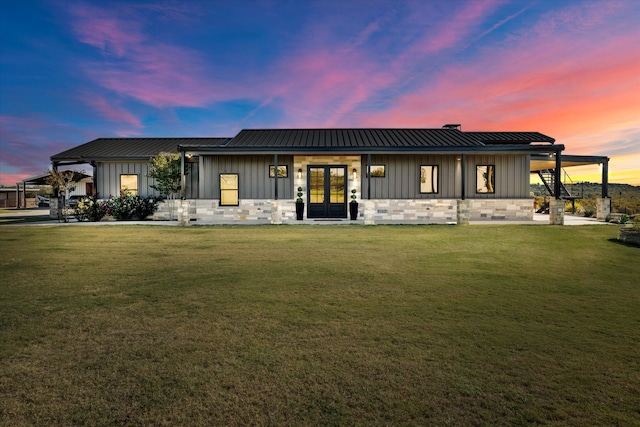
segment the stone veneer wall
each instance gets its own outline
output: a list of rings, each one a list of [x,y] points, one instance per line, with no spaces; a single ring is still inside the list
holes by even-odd
[[[363,220],[365,224],[447,224],[459,222],[459,199],[378,199],[378,200],[361,200],[358,219]],[[296,220],[294,200],[241,200],[239,206],[230,206],[220,207],[218,199],[191,199],[188,204],[189,208],[188,217],[197,224],[269,224],[273,223],[294,224],[302,222]],[[500,199],[488,200],[468,199],[468,217],[471,221],[484,220],[533,220],[533,201],[529,199]],[[168,220],[169,216],[168,203],[162,203],[153,218],[155,220]],[[177,199],[176,207],[181,203]]]
[[[378,199],[376,200],[365,200],[360,204],[361,208],[359,213],[359,217],[364,216],[365,224],[436,224],[457,223],[457,201],[453,199],[440,200],[436,199],[420,199],[416,200],[410,199]],[[364,212],[361,211],[364,204]]]
[[[532,199],[466,199],[469,203],[469,213],[471,221],[496,220],[533,220],[533,211],[534,205]]]

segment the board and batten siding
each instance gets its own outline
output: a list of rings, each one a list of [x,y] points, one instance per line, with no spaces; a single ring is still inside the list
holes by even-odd
[[[218,199],[220,195],[219,180],[219,175],[223,173],[238,174],[239,184],[239,199],[275,199],[274,178],[269,178],[269,167],[274,164],[274,155],[230,156],[201,156],[200,164],[199,197],[203,199]],[[293,171],[293,155],[280,155],[278,159],[278,166],[288,166],[288,178],[279,178],[278,185],[278,199],[293,199],[293,184],[295,171]]]
[[[456,156],[418,155],[371,155],[371,165],[385,165],[385,177],[371,177],[371,199],[441,199],[456,198],[460,193],[460,182],[456,178]],[[438,193],[420,193],[420,165],[439,165],[438,188]],[[365,199],[368,193],[368,177],[362,176],[362,194]],[[362,161],[363,167],[366,171],[367,156],[363,156]]]
[[[530,160],[528,155],[524,154],[515,154],[513,155],[468,155],[466,163],[466,198],[471,199],[493,199],[516,198],[530,198]],[[476,177],[476,167],[482,165],[495,165],[495,193],[476,193],[477,186]]]
[[[385,177],[371,177],[371,199],[460,199],[462,194],[462,182],[461,161],[454,155],[371,155],[371,165],[385,165]],[[529,156],[524,154],[512,155],[466,155],[466,198],[494,199],[499,198],[530,198],[529,190],[530,174]],[[489,194],[476,193],[476,165],[495,165],[495,193]],[[420,193],[420,169],[422,165],[439,165],[438,188],[438,193]],[[368,192],[368,177],[362,176],[362,198],[366,199]],[[367,164],[367,156],[362,156],[362,163],[364,169]]]
[[[159,192],[151,188],[151,185],[155,185],[155,180],[149,177],[149,167],[147,162],[115,163],[117,162],[102,162],[97,164],[97,185],[96,189],[100,198],[107,199],[110,195],[114,196],[119,195],[120,189],[120,176],[133,174],[138,175],[138,183],[139,195],[142,197],[160,197]],[[199,166],[197,162],[189,163],[190,167],[187,171],[185,191],[186,198],[198,198],[198,184]]]
[[[147,162],[132,162],[126,163],[106,162],[102,162],[97,164],[97,191],[100,198],[107,198],[110,196],[116,196],[120,194],[120,175],[138,175],[138,188],[140,197],[159,196],[159,194],[149,186],[154,184],[154,180],[148,177],[149,171]]]

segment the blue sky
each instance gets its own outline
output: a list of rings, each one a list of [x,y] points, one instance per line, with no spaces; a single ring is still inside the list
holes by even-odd
[[[507,130],[538,131],[554,137],[571,154],[609,155],[611,182],[640,183],[640,1],[614,1],[362,1],[358,0],[290,1],[64,1],[0,0],[0,183],[9,184],[46,171],[51,155],[98,137],[233,136],[242,128],[333,127],[439,127],[445,123],[462,123],[463,130]],[[588,168],[571,173],[579,179],[599,180],[599,172]]]

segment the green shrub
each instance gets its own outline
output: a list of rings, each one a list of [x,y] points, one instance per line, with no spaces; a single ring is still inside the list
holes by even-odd
[[[585,207],[583,211],[583,215],[586,217],[591,217],[595,216],[595,212],[596,213],[594,209],[589,207]]]
[[[626,224],[630,219],[628,215],[624,214],[620,215],[618,222],[620,224]]]
[[[144,220],[148,216],[153,214],[158,209],[158,200],[152,197],[148,198],[143,198],[138,195],[124,193],[119,196],[111,196],[109,200],[106,203],[107,212],[117,220],[130,220],[136,218],[140,220]]]
[[[103,219],[107,214],[107,209],[106,202],[97,200],[95,196],[88,195],[79,200],[74,212],[74,215],[78,221],[86,221],[97,222]]]

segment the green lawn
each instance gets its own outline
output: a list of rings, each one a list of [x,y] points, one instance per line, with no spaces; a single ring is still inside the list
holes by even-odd
[[[241,227],[73,226],[0,226],[0,425],[431,425],[640,425],[640,249],[616,243],[616,226],[513,226],[269,226]]]

